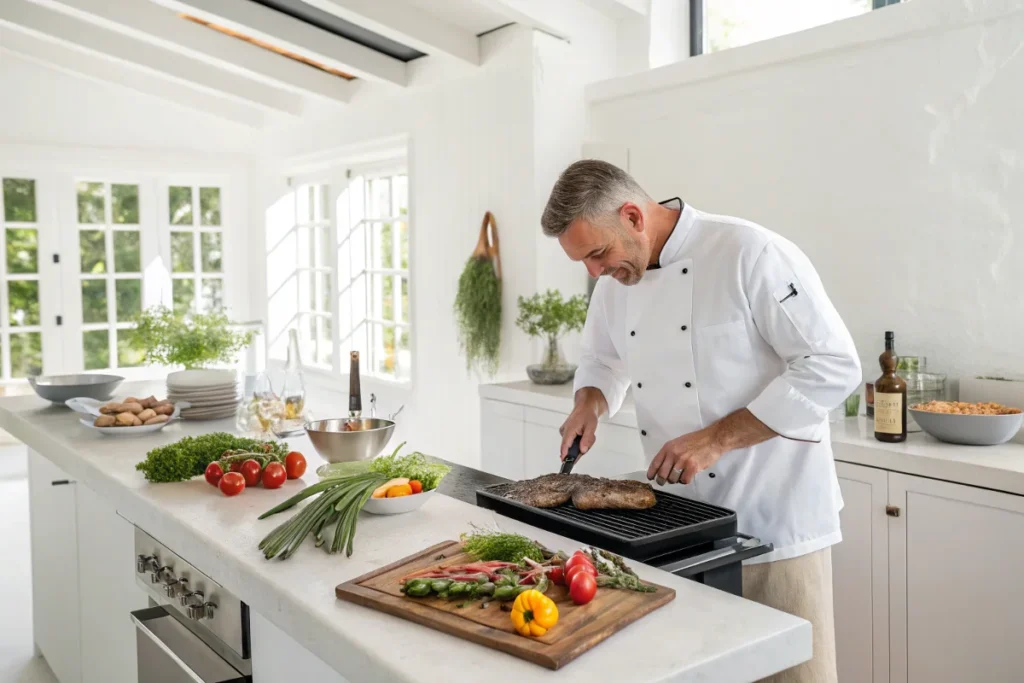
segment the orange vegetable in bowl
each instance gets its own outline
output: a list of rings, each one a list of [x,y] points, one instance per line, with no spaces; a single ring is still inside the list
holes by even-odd
[[[421,482],[417,480],[413,480],[408,483],[411,488],[413,494],[417,494],[422,492],[423,488]]]
[[[387,489],[386,497],[391,498],[411,495],[413,492],[412,487],[408,483],[404,484],[398,484]]]

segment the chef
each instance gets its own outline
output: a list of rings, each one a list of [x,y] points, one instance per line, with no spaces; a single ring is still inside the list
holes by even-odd
[[[677,198],[656,203],[626,172],[604,161],[584,160],[572,164],[557,180],[542,216],[543,232],[556,238],[569,258],[582,263],[597,280],[583,333],[583,349],[575,380],[575,407],[562,427],[562,458],[578,434],[583,455],[595,444],[599,417],[617,412],[631,387],[642,445],[649,464],[646,477],[661,485],[685,485],[685,495],[735,510],[744,531],[774,544],[774,551],[744,564],[743,596],[809,620],[813,626],[813,659],[777,675],[769,681],[836,682],[830,546],[841,540],[839,517],[842,501],[829,441],[828,414],[859,386],[862,371],[852,339],[809,260],[794,244],[759,225],[741,219],[704,213]]]

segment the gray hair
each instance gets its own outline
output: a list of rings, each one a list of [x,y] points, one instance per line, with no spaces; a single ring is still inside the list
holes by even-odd
[[[650,197],[628,173],[610,163],[593,159],[574,162],[562,173],[554,186],[541,218],[542,229],[545,235],[556,237],[564,233],[574,220],[583,219],[593,223],[608,223],[610,219],[627,201],[641,205],[651,202]]]

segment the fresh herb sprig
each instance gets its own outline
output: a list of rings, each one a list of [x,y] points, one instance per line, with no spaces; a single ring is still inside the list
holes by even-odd
[[[543,562],[545,558],[542,547],[535,542],[519,534],[477,529],[470,533],[461,534],[460,539],[463,543],[463,550],[477,558],[484,561],[498,560],[508,562],[521,562],[525,557],[538,562]]]
[[[276,442],[245,438],[222,432],[217,432],[193,437],[189,436],[168,445],[156,448],[148,452],[146,459],[136,464],[136,469],[144,474],[147,480],[154,482],[174,482],[187,480],[202,474],[209,463],[222,457],[226,451],[237,451],[247,453],[260,453],[282,460],[288,453],[287,445]]]

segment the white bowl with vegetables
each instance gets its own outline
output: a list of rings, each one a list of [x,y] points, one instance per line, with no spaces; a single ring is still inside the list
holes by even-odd
[[[369,461],[331,463],[316,469],[321,480],[370,472],[375,472],[392,477],[375,488],[361,509],[371,514],[384,515],[404,514],[418,509],[433,498],[438,484],[448,470],[447,466],[428,462],[422,454],[415,453],[400,459],[397,455],[403,444],[389,456],[382,456]]]

